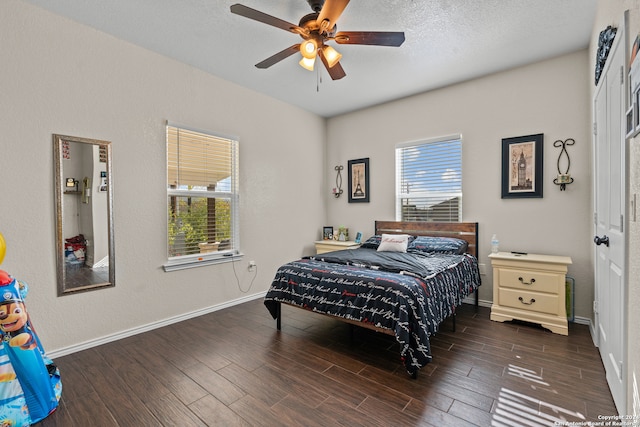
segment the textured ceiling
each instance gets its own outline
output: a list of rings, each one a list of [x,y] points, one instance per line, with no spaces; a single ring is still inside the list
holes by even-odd
[[[586,48],[589,42],[596,10],[596,0],[351,0],[338,22],[338,31],[405,31],[406,42],[400,47],[333,45],[343,56],[341,63],[347,76],[334,82],[321,66],[311,73],[298,65],[299,55],[294,55],[267,69],[258,69],[253,65],[302,39],[295,34],[230,13],[230,5],[237,2],[295,24],[312,10],[306,0],[107,0],[23,0],[140,46],[194,66],[222,78],[326,117],[336,115]]]

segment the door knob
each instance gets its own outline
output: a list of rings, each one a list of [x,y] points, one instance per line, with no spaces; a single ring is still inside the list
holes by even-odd
[[[609,247],[609,237],[605,235],[602,238],[598,236],[595,236],[594,241],[595,244],[598,245],[604,244],[605,245],[608,247]]]

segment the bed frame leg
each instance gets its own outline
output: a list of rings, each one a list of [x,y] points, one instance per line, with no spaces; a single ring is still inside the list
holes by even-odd
[[[276,306],[276,311],[277,315],[276,318],[276,322],[277,330],[281,330],[281,323],[282,313],[281,304],[279,301]]]
[[[452,316],[453,326],[453,332],[456,332],[456,316],[457,316],[455,312],[455,310]]]

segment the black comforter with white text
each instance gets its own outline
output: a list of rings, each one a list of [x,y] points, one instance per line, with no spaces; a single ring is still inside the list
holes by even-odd
[[[313,311],[371,324],[377,327],[393,331],[400,346],[401,357],[408,372],[412,374],[431,360],[429,336],[437,331],[439,324],[452,314],[465,297],[476,290],[481,282],[476,258],[468,254],[460,255],[429,253],[378,252],[374,249],[360,249],[331,252],[288,263],[279,268],[265,297],[265,304],[274,318],[277,314],[277,304],[281,302],[309,309]]]

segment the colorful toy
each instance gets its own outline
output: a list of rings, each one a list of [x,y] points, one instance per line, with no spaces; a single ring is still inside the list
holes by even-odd
[[[4,258],[6,250],[6,244],[3,236],[1,232],[0,235],[0,263],[1,265]]]
[[[38,422],[50,414],[57,408],[62,389],[59,370],[46,355],[30,320],[24,301],[28,288],[27,284],[10,276],[6,271],[0,270],[0,333],[2,337],[0,344],[0,426],[28,426]],[[6,245],[2,234],[0,234],[0,264],[6,252]]]

